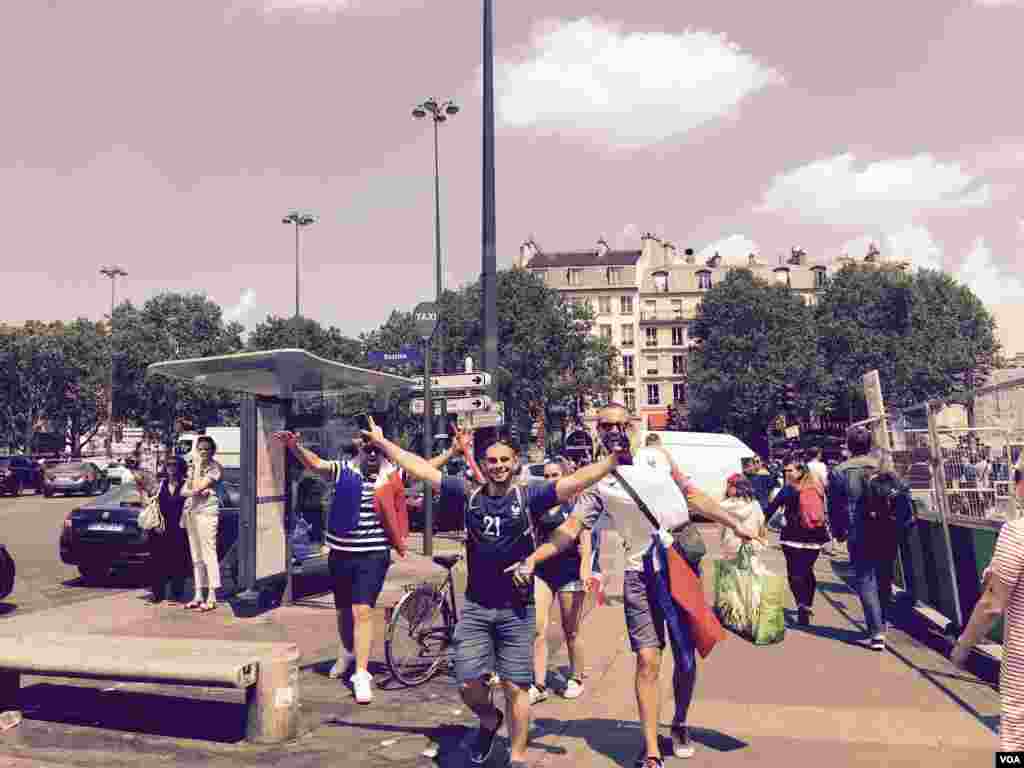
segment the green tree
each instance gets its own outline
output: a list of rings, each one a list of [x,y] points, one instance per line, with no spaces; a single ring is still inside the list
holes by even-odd
[[[223,355],[244,351],[241,336],[244,327],[237,323],[225,323],[220,306],[203,295],[167,292],[148,299],[140,309],[126,301],[115,309],[112,340],[116,353],[114,402],[115,416],[131,419],[145,425],[160,425],[169,440],[176,418],[187,418],[197,425],[237,423],[239,399],[234,393],[160,377],[146,377],[146,369],[151,363],[172,359],[183,359]]]
[[[799,296],[786,287],[758,279],[748,269],[733,269],[705,295],[690,333],[697,343],[690,356],[689,377],[690,421],[696,431],[728,432],[739,436],[758,450],[764,450],[770,425],[780,410],[787,384],[795,386],[796,393],[795,416],[819,411],[828,403],[823,396],[828,378],[817,344],[813,313]]]
[[[24,327],[3,330],[0,334],[0,350],[3,354],[5,386],[3,393],[3,418],[8,446],[27,451],[33,450],[33,435],[37,427],[57,410],[59,403],[64,399],[66,374],[62,347],[60,341],[61,323],[28,322]]]
[[[835,274],[820,297],[816,312],[816,323],[825,364],[832,373],[831,398],[838,414],[853,419],[866,415],[862,389],[862,374],[877,368],[888,404],[904,406],[931,398],[944,398],[971,388],[974,382],[982,382],[995,365],[999,349],[992,317],[969,288],[958,284],[946,273],[924,270],[910,273],[888,268],[871,268],[851,264]]]
[[[365,363],[363,348],[359,341],[345,336],[335,327],[325,327],[315,320],[301,316],[297,318],[284,318],[270,315],[250,333],[246,346],[250,351],[292,348],[302,349],[325,359],[352,365],[361,365]]]
[[[63,433],[73,457],[80,457],[82,449],[97,433],[106,416],[107,390],[109,386],[109,358],[105,353],[107,348],[103,324],[81,318],[62,326],[56,338],[61,348],[64,377],[62,395],[52,404],[49,416],[51,431]]]

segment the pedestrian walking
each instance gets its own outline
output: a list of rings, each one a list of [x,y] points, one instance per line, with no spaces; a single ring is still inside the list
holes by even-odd
[[[749,479],[737,473],[727,477],[725,496],[720,506],[733,517],[747,535],[756,554],[762,552],[766,546],[767,528],[764,511],[755,496]],[[743,541],[730,527],[723,525],[721,529],[721,556],[725,559],[736,558]]]
[[[772,492],[776,485],[776,480],[764,465],[760,456],[756,455],[743,460],[743,472],[750,483],[755,496],[762,509],[766,510],[772,497]]]
[[[214,611],[217,606],[216,592],[221,586],[219,561],[217,546],[220,507],[223,490],[223,467],[214,459],[217,447],[213,438],[203,435],[196,440],[195,450],[197,457],[190,471],[186,486],[182,493],[186,498],[180,524],[186,531],[193,566],[194,588],[194,598],[185,605],[185,609],[206,612]]]
[[[172,600],[179,601],[184,600],[185,581],[189,568],[189,551],[186,533],[182,527],[181,520],[186,498],[184,494],[187,479],[188,467],[184,459],[174,456],[164,463],[163,470],[164,477],[155,492],[164,524],[164,531],[149,530],[150,549],[149,574],[152,593],[149,602],[156,604],[167,598],[168,585],[171,590]],[[149,500],[144,498],[144,506]]]
[[[519,586],[509,571],[516,569],[536,548],[531,518],[571,499],[615,468],[613,457],[555,481],[526,485],[515,482],[520,470],[519,447],[504,436],[486,447],[484,469],[487,484],[481,488],[458,477],[443,476],[437,468],[386,439],[380,429],[373,424],[361,434],[405,471],[441,490],[442,500],[462,505],[465,516],[468,579],[464,602],[455,633],[455,671],[463,701],[480,719],[480,727],[469,751],[472,765],[483,765],[492,753],[497,733],[507,718],[510,741],[510,767],[524,768],[529,720],[529,687],[534,680],[533,651],[536,625],[532,578]],[[496,674],[505,693],[506,707],[505,715],[492,704],[490,680]]]
[[[814,449],[808,449],[804,454],[804,459],[810,472],[823,488],[827,488],[829,470],[823,459],[823,449],[819,447]],[[825,519],[826,532],[828,536],[828,541],[822,549],[823,553],[831,557],[834,553],[836,544],[830,523],[828,512],[828,499],[826,494],[825,503],[826,514]]]
[[[1004,523],[1000,531],[991,563],[983,578],[983,593],[976,604],[966,627],[951,651],[951,661],[961,669],[966,669],[971,650],[991,629],[998,618],[1005,616],[1003,651],[999,688],[1001,704],[1000,731],[1000,751],[1011,752],[1024,750],[1024,577],[1024,518]]]
[[[880,461],[870,454],[872,446],[872,434],[864,427],[853,427],[848,434],[847,445],[852,457],[840,464],[830,473],[828,487],[829,507],[834,531],[839,540],[846,540],[854,573],[855,585],[863,607],[867,629],[866,642],[872,650],[883,651],[892,597],[892,580],[899,544],[913,518],[912,501],[909,490],[894,474],[880,471]]]
[[[825,524],[824,499],[825,491],[802,461],[794,455],[789,455],[782,463],[787,482],[769,504],[765,514],[770,518],[780,509],[784,511],[785,523],[779,536],[786,562],[788,582],[797,604],[797,625],[808,626],[813,616],[813,605],[817,584],[814,567],[823,547],[829,540]]]
[[[610,526],[622,536],[627,555],[624,578],[624,613],[630,645],[636,656],[635,688],[644,742],[635,764],[643,768],[662,768],[663,763],[658,740],[659,714],[659,676],[665,641],[670,639],[675,662],[673,681],[675,712],[671,728],[674,755],[685,758],[695,755],[686,720],[697,680],[693,635],[684,612],[672,601],[663,564],[666,542],[671,547],[674,533],[681,534],[689,522],[689,507],[734,530],[740,538],[748,538],[736,522],[720,505],[697,488],[681,470],[667,450],[663,452],[670,472],[632,464],[632,427],[629,412],[622,404],[609,404],[598,413],[598,430],[602,452],[623,465],[614,477],[602,481],[579,497],[572,515],[526,562],[520,572],[526,574],[575,543],[581,532],[593,530],[596,521],[607,514]],[[626,479],[660,524],[656,531],[621,481]],[[690,565],[699,574],[699,562]]]
[[[562,627],[570,662],[570,672],[562,694],[567,699],[577,699],[583,692],[583,642],[581,632],[584,605],[592,574],[592,536],[582,534],[577,547],[568,549],[540,566],[535,570],[534,595],[536,623],[536,636],[534,648],[534,682],[528,692],[531,706],[548,699],[547,680],[547,659],[548,649],[546,633],[552,608],[557,596],[561,617]],[[547,542],[553,533],[571,516],[574,502],[570,501],[551,508],[535,517],[538,544]],[[566,464],[556,461],[544,465],[544,481],[555,482],[571,474]]]

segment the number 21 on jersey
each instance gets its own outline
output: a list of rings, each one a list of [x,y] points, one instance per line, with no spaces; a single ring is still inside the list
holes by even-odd
[[[500,537],[501,518],[496,516],[484,515],[483,518],[483,534],[487,536]]]

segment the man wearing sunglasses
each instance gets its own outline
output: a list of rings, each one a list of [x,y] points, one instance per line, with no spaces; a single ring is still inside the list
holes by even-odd
[[[622,537],[627,556],[624,578],[624,604],[626,625],[631,647],[636,656],[635,687],[645,746],[634,763],[639,768],[663,768],[658,739],[659,674],[662,654],[666,641],[666,624],[669,620],[655,596],[656,571],[651,523],[615,477],[609,477],[582,494],[575,505],[572,517],[529,557],[520,571],[531,574],[535,566],[573,545],[583,529],[592,530],[597,520],[607,515],[609,527]],[[628,481],[660,523],[658,532],[661,539],[689,522],[689,507],[734,531],[741,540],[750,540],[750,536],[731,515],[722,509],[717,502],[695,487],[666,449],[663,454],[670,467],[671,475],[662,469],[631,465],[630,438],[633,429],[629,412],[622,404],[612,404],[599,411],[598,431],[602,448],[608,454],[616,456],[622,478]],[[695,755],[686,723],[696,678],[696,662],[685,665],[677,658],[673,680],[676,713],[671,728],[675,756],[686,758]]]

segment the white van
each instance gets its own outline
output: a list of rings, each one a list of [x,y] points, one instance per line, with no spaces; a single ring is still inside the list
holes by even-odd
[[[240,467],[240,427],[208,427],[203,434],[193,432],[183,433],[177,438],[175,453],[190,462],[197,438],[204,435],[212,438],[217,445],[216,459],[222,466],[236,468]]]
[[[724,496],[727,476],[742,472],[742,459],[755,455],[755,451],[737,437],[727,434],[707,433],[680,431],[651,431],[641,434],[639,448],[644,449],[647,435],[654,434],[660,437],[662,445],[667,448],[680,468],[692,478],[698,488],[713,498],[720,500]]]

